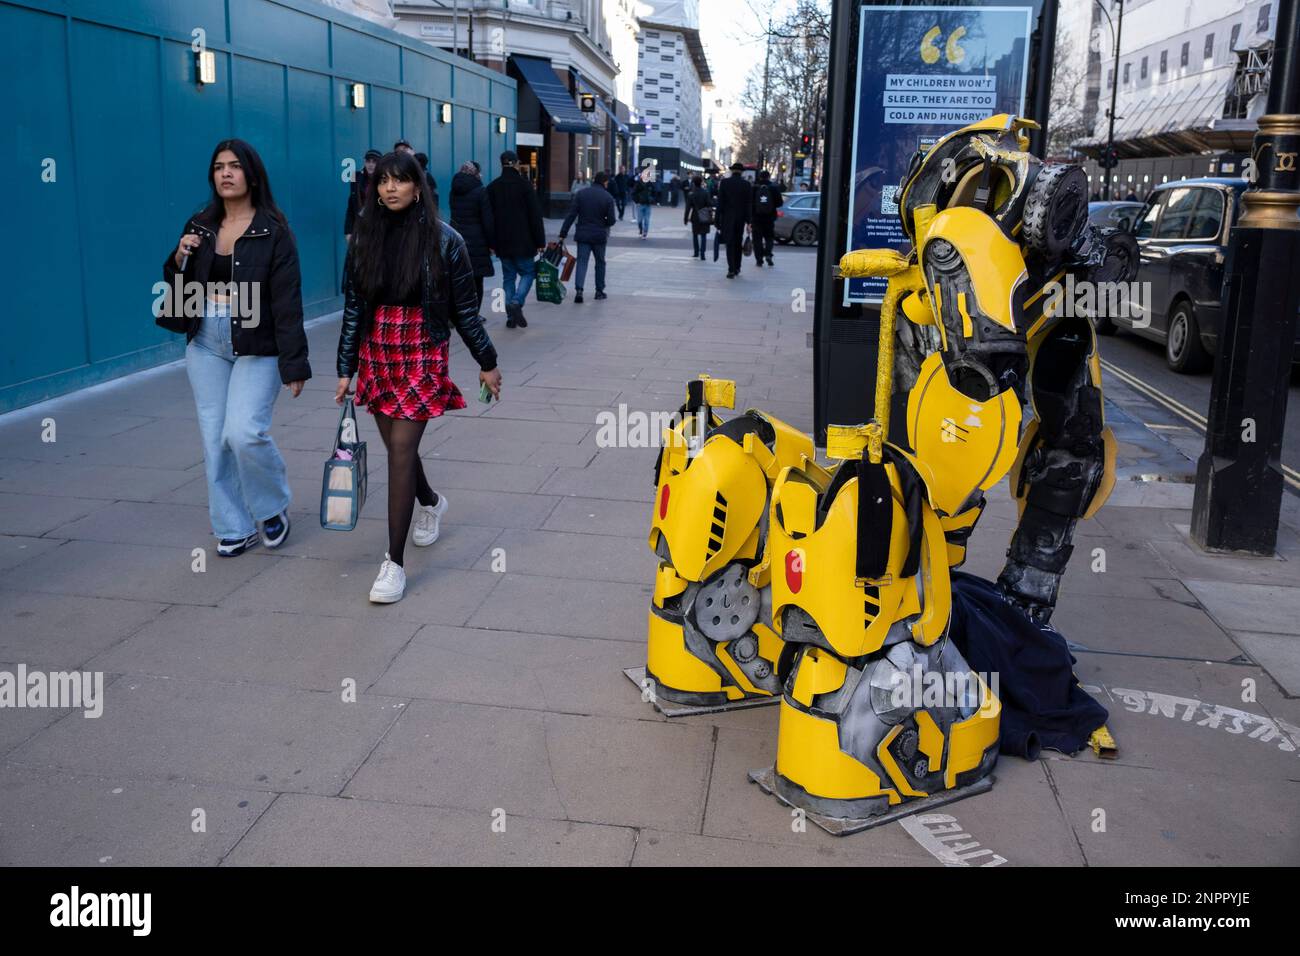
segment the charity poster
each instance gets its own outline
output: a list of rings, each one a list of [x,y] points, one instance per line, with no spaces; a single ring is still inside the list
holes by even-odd
[[[854,118],[846,252],[861,248],[893,248],[903,252],[909,245],[898,217],[897,194],[913,154],[961,127],[999,113],[1022,115],[1025,108],[1029,44],[1033,7],[877,6],[863,4],[860,9],[857,99]],[[845,283],[845,306],[855,303],[879,304],[885,289],[885,279],[852,279]]]

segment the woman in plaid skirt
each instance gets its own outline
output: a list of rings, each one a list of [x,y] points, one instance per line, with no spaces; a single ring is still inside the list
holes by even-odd
[[[428,421],[448,410],[466,408],[464,397],[448,375],[449,330],[454,326],[481,369],[479,379],[499,400],[501,379],[495,350],[480,319],[472,264],[461,235],[438,219],[423,171],[409,153],[391,153],[379,159],[351,241],[345,266],[345,304],[338,352],[336,402],[341,404],[357,375],[356,401],[366,406],[374,416],[388,455],[388,501],[389,549],[369,597],[373,603],[395,603],[405,591],[404,546],[414,516],[413,544],[422,547],[435,543],[448,501],[430,488],[417,449]]]

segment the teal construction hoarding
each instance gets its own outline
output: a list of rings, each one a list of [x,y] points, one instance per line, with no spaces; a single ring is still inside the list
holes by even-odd
[[[247,140],[259,150],[299,245],[306,316],[321,316],[338,308],[348,161],[360,164],[367,147],[388,151],[400,137],[427,154],[445,204],[454,171],[466,160],[478,160],[487,178],[499,167],[494,157],[514,144],[517,91],[512,79],[311,0],[0,0],[0,70],[5,147],[0,150],[0,176],[9,188],[9,213],[0,241],[8,303],[0,313],[0,413],[182,356],[182,341],[154,326],[151,304],[162,261],[187,219],[207,198],[206,166],[215,142],[233,135]],[[215,54],[215,83],[198,82],[195,46]],[[354,84],[364,86],[364,107],[353,105]]]

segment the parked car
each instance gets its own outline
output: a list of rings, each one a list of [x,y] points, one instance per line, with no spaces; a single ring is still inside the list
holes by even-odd
[[[811,246],[817,243],[820,230],[820,193],[810,192],[806,193],[787,193],[784,198],[784,205],[777,210],[777,216],[774,226],[774,236],[777,242],[784,244],[792,242],[800,246]]]
[[[1097,320],[1097,330],[1104,335],[1118,327],[1165,345],[1166,361],[1175,372],[1190,373],[1207,368],[1215,352],[1223,320],[1225,263],[1230,230],[1240,215],[1246,182],[1235,178],[1197,178],[1166,183],[1155,187],[1134,220],[1131,229],[1141,251],[1137,280],[1150,301],[1144,301],[1140,320],[1123,314]]]
[[[1099,228],[1112,228],[1130,232],[1136,214],[1143,206],[1142,202],[1122,201],[1095,201],[1088,204],[1088,221]]]

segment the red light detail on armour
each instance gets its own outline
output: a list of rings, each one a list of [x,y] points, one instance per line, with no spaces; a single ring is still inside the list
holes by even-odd
[[[797,593],[801,590],[804,567],[804,557],[801,550],[796,549],[788,552],[785,557],[785,572],[787,585],[792,593]]]
[[[661,520],[665,518],[668,506],[670,490],[668,485],[665,484],[661,491],[659,506],[659,516]]]

